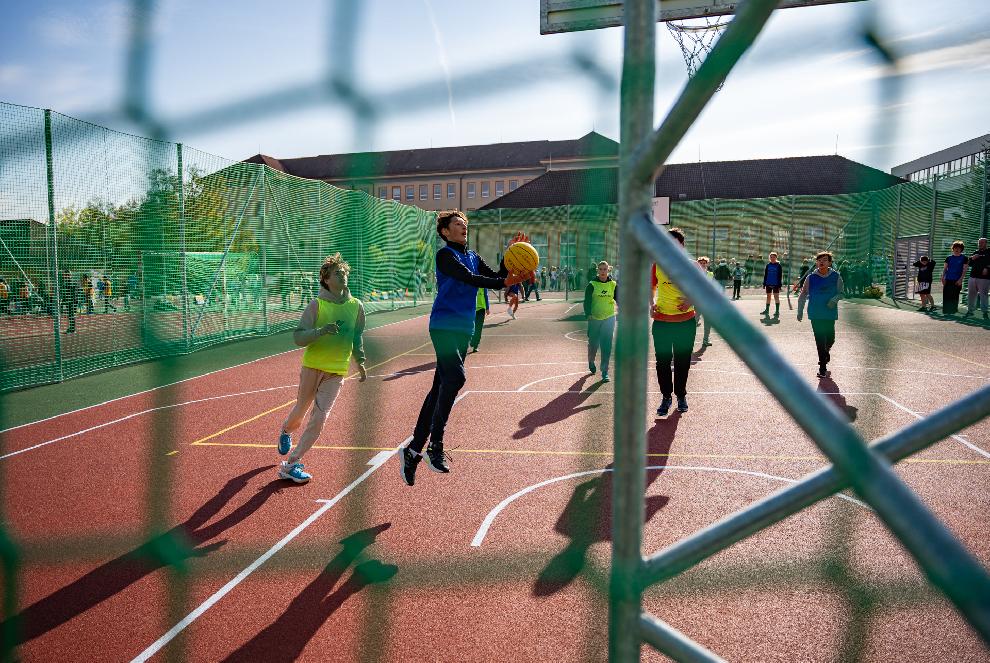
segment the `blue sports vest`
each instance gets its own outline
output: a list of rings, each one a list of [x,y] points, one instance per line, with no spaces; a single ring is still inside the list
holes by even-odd
[[[474,334],[474,323],[478,288],[452,278],[436,270],[437,292],[431,312],[429,329],[452,331],[469,335]],[[464,255],[446,245],[439,251],[450,251],[460,263],[464,265],[471,273],[478,274],[479,255],[469,249]]]
[[[765,286],[782,286],[782,267],[780,263],[767,263],[766,270],[767,268]]]
[[[809,289],[808,318],[813,319],[838,320],[838,308],[829,308],[827,303],[838,294],[838,282],[839,276],[838,272],[831,270],[828,275],[822,277],[817,270],[808,274],[807,280]]]

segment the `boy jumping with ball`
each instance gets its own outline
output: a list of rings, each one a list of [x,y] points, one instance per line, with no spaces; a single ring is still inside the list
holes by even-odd
[[[283,424],[278,443],[278,450],[281,455],[289,454],[288,459],[280,463],[278,477],[298,483],[306,483],[313,477],[303,469],[302,458],[320,436],[327,417],[333,406],[349,367],[352,353],[357,364],[361,383],[367,379],[362,336],[365,324],[365,316],[362,302],[350,295],[347,285],[350,268],[339,252],[324,259],[319,274],[320,287],[318,297],[308,304],[292,337],[296,345],[307,348],[303,356],[296,404]],[[312,410],[309,421],[297,445],[292,447],[292,434],[298,429],[311,404]]]

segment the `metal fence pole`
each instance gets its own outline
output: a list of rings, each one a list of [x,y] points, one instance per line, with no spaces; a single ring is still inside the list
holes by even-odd
[[[621,90],[619,210],[620,260],[625,278],[623,304],[619,311],[616,353],[617,376],[615,393],[613,497],[612,504],[612,563],[610,579],[609,660],[615,662],[638,661],[642,639],[640,624],[642,592],[637,579],[643,562],[641,549],[644,513],[645,471],[645,399],[647,374],[648,314],[646,273],[650,263],[631,230],[631,223],[637,213],[649,215],[654,188],[652,172],[641,178],[632,177],[635,149],[651,135],[654,104],[656,7],[654,0],[628,0],[625,5],[624,53]]]
[[[178,143],[176,147],[179,190],[178,191],[179,219],[180,259],[182,303],[183,346],[184,352],[189,352],[191,348],[191,340],[189,332],[189,296],[187,280],[187,262],[186,251],[185,218],[184,173],[183,163],[182,144]]]
[[[260,200],[261,215],[260,260],[260,271],[261,285],[260,290],[263,321],[262,325],[263,333],[267,335],[270,331],[268,309],[267,253],[266,248],[268,241],[266,217],[267,209],[267,195],[275,195],[267,188],[267,166],[263,165],[262,170],[263,185]]]
[[[888,288],[891,298],[895,299],[896,288],[897,284],[898,256],[898,248],[897,241],[900,234],[901,212],[903,185],[897,185],[897,193],[896,210],[892,240],[892,250],[891,254],[893,263],[892,274]],[[907,266],[905,263],[905,300],[907,297],[909,279],[907,277]]]
[[[988,199],[988,183],[990,183],[990,146],[983,151],[983,190],[981,222],[981,238],[987,237],[988,229],[988,223],[990,223],[990,199]]]
[[[60,382],[64,380],[61,340],[60,318],[61,314],[61,282],[59,278],[57,227],[54,205],[53,148],[51,124],[51,109],[44,109],[44,133],[46,156],[46,168],[48,207],[48,238],[51,274],[52,297],[54,306],[53,317],[54,351],[54,380]],[[74,306],[74,301],[69,304]]]

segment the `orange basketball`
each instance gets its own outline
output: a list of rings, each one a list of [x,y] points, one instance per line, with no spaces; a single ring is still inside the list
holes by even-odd
[[[517,242],[507,247],[503,260],[504,264],[510,273],[526,273],[533,272],[537,267],[539,263],[539,256],[535,248],[527,242]]]

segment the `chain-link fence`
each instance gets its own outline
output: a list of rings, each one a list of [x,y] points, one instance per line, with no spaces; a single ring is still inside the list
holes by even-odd
[[[6,287],[0,289],[0,349],[8,361],[4,384],[7,389],[52,382],[150,357],[189,352],[240,336],[276,333],[294,325],[303,307],[318,292],[317,272],[323,257],[339,251],[354,267],[350,287],[370,311],[411,305],[429,295],[433,247],[433,213],[311,180],[293,177],[261,165],[230,161],[182,145],[123,134],[49,111],[0,103],[0,274]]]

